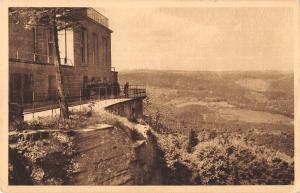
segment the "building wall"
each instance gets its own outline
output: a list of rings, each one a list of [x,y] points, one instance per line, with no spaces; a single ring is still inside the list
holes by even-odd
[[[11,76],[18,74],[22,76],[27,75],[32,75],[33,79],[32,83],[32,87],[35,92],[35,100],[37,101],[48,100],[48,90],[49,86],[48,77],[51,76],[55,76],[55,69],[53,65],[47,64],[34,64],[18,62],[11,62],[9,68],[10,77]],[[62,68],[64,76],[65,75],[69,75],[74,74],[74,68],[70,67],[64,67]],[[68,91],[75,85],[71,82],[67,80],[68,81],[64,81],[65,90]],[[76,76],[74,79],[77,80]]]
[[[103,83],[105,78],[107,82],[112,81],[111,64],[110,50],[111,50],[110,44],[111,34],[108,30],[101,26],[94,23],[93,21],[88,20],[81,25],[87,29],[87,35],[88,39],[87,46],[87,65],[82,63],[81,59],[82,57],[81,50],[75,48],[80,48],[81,44],[81,38],[80,29],[75,29],[74,32],[74,63],[75,63],[73,76],[69,77],[67,84],[73,83],[78,86],[82,86],[84,76],[86,76],[90,79],[95,76],[96,80],[100,79]],[[94,32],[98,35],[99,57],[98,64],[93,64],[92,59],[93,57],[92,52],[93,38],[92,38]],[[108,62],[105,66],[104,61],[104,46],[102,40],[102,36],[108,40],[108,48],[109,54]]]
[[[34,33],[33,29],[24,29],[22,26],[9,22],[9,55],[10,59],[9,64],[9,71],[10,75],[17,74],[21,75],[28,74],[32,75],[32,87],[35,93],[35,100],[48,100],[48,95],[49,81],[48,76],[55,76],[54,58],[48,58],[50,52],[47,39],[49,39],[49,30],[43,27],[37,27]],[[83,64],[81,61],[81,28],[75,28],[74,31],[74,66],[62,66],[63,81],[67,94],[72,95],[78,95],[83,85],[84,76],[87,76],[90,81],[92,77],[102,82],[113,83],[114,78],[112,78],[111,65],[111,31],[107,28],[87,18],[81,25],[87,30],[87,64]],[[98,63],[94,64],[92,58],[93,34],[98,35],[98,57],[99,55]],[[108,57],[107,64],[105,64],[104,57],[104,49],[103,38],[106,38],[108,43]],[[34,53],[37,53],[34,61]],[[16,60],[17,57],[22,59]],[[34,39],[36,39],[36,43],[34,43]]]

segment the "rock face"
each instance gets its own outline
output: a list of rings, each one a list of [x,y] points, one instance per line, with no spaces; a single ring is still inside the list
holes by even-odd
[[[160,163],[160,153],[158,149],[156,136],[152,132],[149,126],[130,121],[133,116],[136,120],[142,113],[141,98],[136,101],[133,100],[122,104],[118,107],[115,105],[110,109],[114,114],[99,110],[99,115],[109,117],[108,121],[110,125],[94,123],[82,128],[77,129],[59,130],[41,130],[18,132],[11,132],[10,139],[10,147],[11,149],[10,158],[11,165],[10,170],[10,184],[62,185],[66,184],[73,185],[115,185],[162,184],[162,171]]]
[[[112,185],[131,184],[135,181],[133,175],[130,169],[130,163],[133,158],[134,160],[134,153],[132,148],[132,144],[125,132],[118,128],[113,127],[109,127],[104,129],[77,133],[75,137],[75,147],[74,163],[76,163],[78,168],[74,176],[74,183],[77,185]]]
[[[110,127],[103,129],[97,129],[86,132],[80,132],[75,135],[74,144],[75,153],[73,159],[73,160],[77,165],[76,173],[74,173],[74,184],[83,185],[127,185],[150,184],[161,184],[162,181],[160,172],[159,157],[155,136],[151,134],[147,127],[136,123],[130,122],[126,119],[118,116],[113,115],[118,121],[114,127]]]
[[[62,185],[66,184],[83,185],[116,185],[151,184],[160,184],[161,180],[158,176],[158,152],[156,146],[156,140],[147,129],[147,127],[130,122],[124,118],[119,117],[121,122],[115,126],[96,124],[85,129],[64,131],[38,131],[22,133],[16,133],[10,137],[12,142],[10,146],[10,184],[19,185]]]

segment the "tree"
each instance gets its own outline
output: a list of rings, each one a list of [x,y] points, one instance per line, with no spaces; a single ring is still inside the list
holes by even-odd
[[[61,114],[64,119],[68,119],[69,115],[68,104],[65,95],[64,88],[62,83],[61,66],[59,47],[58,40],[58,31],[63,30],[69,28],[73,28],[80,25],[80,23],[84,17],[84,8],[9,8],[9,15],[12,20],[17,24],[23,25],[25,29],[30,29],[37,26],[43,26],[49,28],[52,32],[54,43],[56,59],[55,63],[56,75],[57,92],[58,92],[60,108],[61,110]]]
[[[192,152],[192,148],[196,146],[198,144],[198,140],[196,131],[193,129],[191,129],[189,133],[188,144],[187,148],[187,152],[190,153]]]

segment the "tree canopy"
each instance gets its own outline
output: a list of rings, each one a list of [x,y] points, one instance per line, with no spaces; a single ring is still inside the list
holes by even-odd
[[[57,29],[59,31],[70,27],[74,27],[79,25],[81,20],[84,18],[85,14],[84,10],[88,8],[71,8],[61,7],[57,8],[51,7],[43,8],[33,7],[27,8],[17,7],[9,8],[9,16],[16,24],[20,24],[27,28],[31,28],[34,26],[48,26],[50,27],[54,25]]]

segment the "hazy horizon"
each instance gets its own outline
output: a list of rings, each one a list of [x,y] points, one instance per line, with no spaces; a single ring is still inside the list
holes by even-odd
[[[114,31],[112,34],[112,65],[118,70],[145,69],[172,70],[184,70],[225,71],[236,70],[240,71],[249,70],[293,70],[294,57],[293,28],[293,9],[288,7],[229,7],[225,8],[185,7],[141,7],[137,8],[123,7],[106,7],[104,8],[98,8],[99,12],[109,18],[110,28]]]
[[[290,73],[294,73],[294,71],[293,69],[289,69],[285,70],[286,69],[278,70],[186,70],[168,69],[157,69],[137,68],[135,69],[121,69],[117,72],[124,72],[141,71],[160,71],[177,72],[279,72]]]

